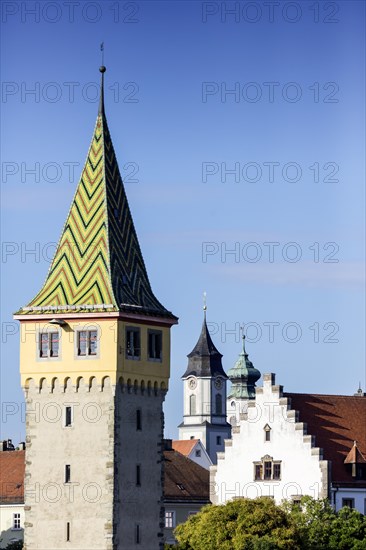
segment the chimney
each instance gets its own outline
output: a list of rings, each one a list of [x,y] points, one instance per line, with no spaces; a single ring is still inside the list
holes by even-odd
[[[172,439],[164,439],[164,450],[167,451],[171,451],[172,449]]]
[[[25,442],[20,442],[18,446],[18,449],[24,451],[26,447]]]
[[[2,451],[6,451],[7,449],[7,441],[5,440],[3,441],[1,441],[0,444],[0,452]]]

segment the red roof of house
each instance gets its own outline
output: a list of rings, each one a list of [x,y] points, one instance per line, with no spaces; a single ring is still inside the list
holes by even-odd
[[[164,499],[168,501],[180,501],[209,503],[209,471],[175,450],[164,451],[164,467],[165,471],[164,492]]]
[[[347,456],[352,449],[356,440],[358,450],[366,457],[366,397],[362,396],[321,395],[311,394],[283,393],[283,396],[291,398],[291,408],[299,411],[299,421],[307,423],[307,434],[315,436],[315,446],[323,449],[323,458],[332,462],[331,471],[331,482],[336,483],[347,483],[365,485],[365,481],[358,481],[352,477],[351,468],[344,463]]]
[[[25,451],[0,451],[0,503],[24,503],[24,486],[25,464]]]
[[[173,440],[172,442],[172,446],[174,450],[186,456],[189,456],[194,447],[199,441],[199,439],[191,439],[187,440]]]

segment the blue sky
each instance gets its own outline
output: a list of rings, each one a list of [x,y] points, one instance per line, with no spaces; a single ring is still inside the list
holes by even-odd
[[[23,398],[19,382],[19,341],[12,313],[32,298],[42,285],[85,159],[96,117],[101,41],[105,43],[106,85],[106,109],[111,133],[153,289],[160,301],[181,319],[172,332],[172,366],[170,390],[165,403],[167,436],[176,437],[182,414],[182,376],[189,354],[198,337],[202,320],[202,292],[207,291],[209,325],[227,371],[232,366],[240,350],[239,326],[246,322],[250,358],[261,372],[274,372],[287,391],[352,394],[365,380],[364,236],[365,224],[364,2],[280,2],[270,8],[266,2],[103,2],[2,2],[2,289],[2,400],[20,405]],[[7,418],[1,437],[24,437],[20,413]]]

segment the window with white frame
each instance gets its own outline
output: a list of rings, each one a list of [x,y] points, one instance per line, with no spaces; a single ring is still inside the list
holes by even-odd
[[[175,528],[175,512],[173,511],[165,511],[165,527],[170,529]]]
[[[260,461],[254,462],[254,481],[271,480],[281,480],[281,461],[274,461],[272,457],[265,455]]]
[[[20,513],[14,513],[13,516],[13,530],[17,530],[21,529],[21,526]]]
[[[97,330],[81,330],[77,332],[77,352],[78,356],[97,356],[98,347]]]
[[[59,356],[59,332],[41,332],[39,338],[39,358],[54,358]]]

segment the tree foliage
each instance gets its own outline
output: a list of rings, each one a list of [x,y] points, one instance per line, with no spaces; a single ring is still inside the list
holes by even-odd
[[[282,505],[276,505],[273,499],[265,496],[255,499],[237,499],[222,505],[205,507],[198,513],[176,528],[175,534],[179,544],[179,550],[314,550],[366,550],[366,517],[355,510],[344,508],[337,513],[332,509],[327,500],[316,500],[309,497],[303,497],[299,505],[287,502]]]
[[[237,499],[229,502],[223,506],[205,506],[200,513],[193,516],[184,524],[179,525],[176,529],[175,534],[179,543],[180,550],[266,550],[288,549],[294,550],[299,549],[299,534],[295,526],[290,520],[290,516],[269,497],[262,497],[255,499]]]

